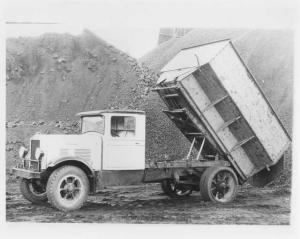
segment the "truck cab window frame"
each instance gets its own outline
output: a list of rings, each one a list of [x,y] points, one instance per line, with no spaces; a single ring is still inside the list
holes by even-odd
[[[105,118],[103,115],[100,115],[96,116],[86,116],[82,117],[81,122],[81,133],[92,132],[97,132],[103,135],[104,135],[105,131]]]
[[[136,120],[134,116],[112,116],[111,119],[111,136],[114,138],[134,138],[136,135]]]

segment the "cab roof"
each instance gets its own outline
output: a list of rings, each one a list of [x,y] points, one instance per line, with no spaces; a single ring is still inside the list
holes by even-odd
[[[121,113],[126,114],[143,114],[144,116],[145,112],[146,111],[136,110],[99,110],[95,111],[91,111],[81,112],[76,115],[81,117],[84,116],[92,116],[101,115],[107,113],[118,113],[123,114]]]

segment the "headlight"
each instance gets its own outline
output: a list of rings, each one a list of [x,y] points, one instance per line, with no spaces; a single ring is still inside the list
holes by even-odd
[[[44,154],[44,153],[40,148],[36,148],[35,154],[35,158],[38,160],[42,158]]]
[[[25,147],[21,146],[19,150],[19,154],[20,158],[23,158],[21,159],[25,158],[26,154],[27,156],[28,151]]]

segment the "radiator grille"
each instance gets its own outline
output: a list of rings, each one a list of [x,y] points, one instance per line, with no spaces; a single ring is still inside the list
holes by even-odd
[[[31,151],[31,159],[33,160],[37,160],[35,157],[35,153],[37,148],[40,147],[40,140],[31,140],[31,145],[30,143]]]

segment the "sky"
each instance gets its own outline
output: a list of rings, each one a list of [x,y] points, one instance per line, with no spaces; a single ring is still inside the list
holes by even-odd
[[[72,34],[79,34],[86,28],[93,32],[101,38],[123,51],[127,52],[132,56],[138,58],[144,55],[156,46],[158,41],[158,33],[160,27],[189,27],[222,28],[294,28],[296,13],[295,11],[296,1],[290,0],[265,0],[263,1],[255,0],[181,0],[114,0],[7,0],[3,3],[5,8],[4,17],[6,22],[49,22],[60,23],[51,25],[39,24],[6,24],[6,37],[31,36],[35,36],[40,35],[46,32],[68,32]]]
[[[128,27],[122,28],[114,27],[110,28],[106,27],[99,27],[91,25],[81,25],[66,24],[63,23],[59,24],[6,24],[6,37],[33,36],[38,36],[43,34],[47,32],[64,33],[66,32],[75,35],[81,34],[84,29],[88,29],[104,40],[121,50],[136,58],[138,58],[142,56],[153,49],[157,45],[159,29],[157,28],[140,28]]]

